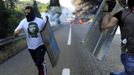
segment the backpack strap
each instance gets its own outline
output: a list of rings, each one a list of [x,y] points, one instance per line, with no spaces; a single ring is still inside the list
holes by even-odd
[[[124,9],[121,13],[121,24],[123,24],[123,23],[126,18],[131,12],[129,9]]]

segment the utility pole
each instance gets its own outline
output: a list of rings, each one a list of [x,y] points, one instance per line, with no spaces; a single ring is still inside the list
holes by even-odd
[[[38,4],[37,4],[36,0],[33,0],[33,6],[35,13],[37,17],[41,18],[41,16],[40,12],[38,8]]]

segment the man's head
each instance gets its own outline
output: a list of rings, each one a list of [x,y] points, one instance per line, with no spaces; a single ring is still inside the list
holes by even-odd
[[[131,9],[134,8],[134,0],[128,0],[127,5],[128,3],[128,7]]]
[[[33,21],[35,18],[35,14],[34,10],[32,6],[29,6],[25,7],[24,13],[25,11],[26,18],[28,22]]]

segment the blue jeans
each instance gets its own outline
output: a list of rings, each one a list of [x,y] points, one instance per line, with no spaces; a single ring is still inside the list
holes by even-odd
[[[125,72],[129,75],[134,75],[134,53],[122,53],[121,56],[121,61],[125,69]]]
[[[134,53],[122,53],[121,56],[121,61],[125,69],[125,71],[123,72],[116,73],[112,73],[109,75],[134,75]]]

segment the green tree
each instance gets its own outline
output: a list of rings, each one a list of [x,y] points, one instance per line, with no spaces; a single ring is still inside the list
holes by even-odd
[[[8,18],[9,16],[8,9],[6,9],[4,1],[0,0],[0,38],[3,38],[7,36],[6,31],[7,33],[6,29],[8,28]]]
[[[40,12],[48,12],[49,8],[49,3],[45,4],[44,3],[40,4],[39,8]]]
[[[23,16],[22,12],[18,11],[16,11],[14,3],[13,5],[12,2],[13,1],[15,0],[5,0],[7,1],[0,0],[0,39],[3,38],[4,38],[12,34],[13,34],[13,32],[15,28],[18,24],[19,22],[23,17]]]
[[[15,4],[16,0],[5,0],[5,2],[6,8],[14,10],[15,6]]]

